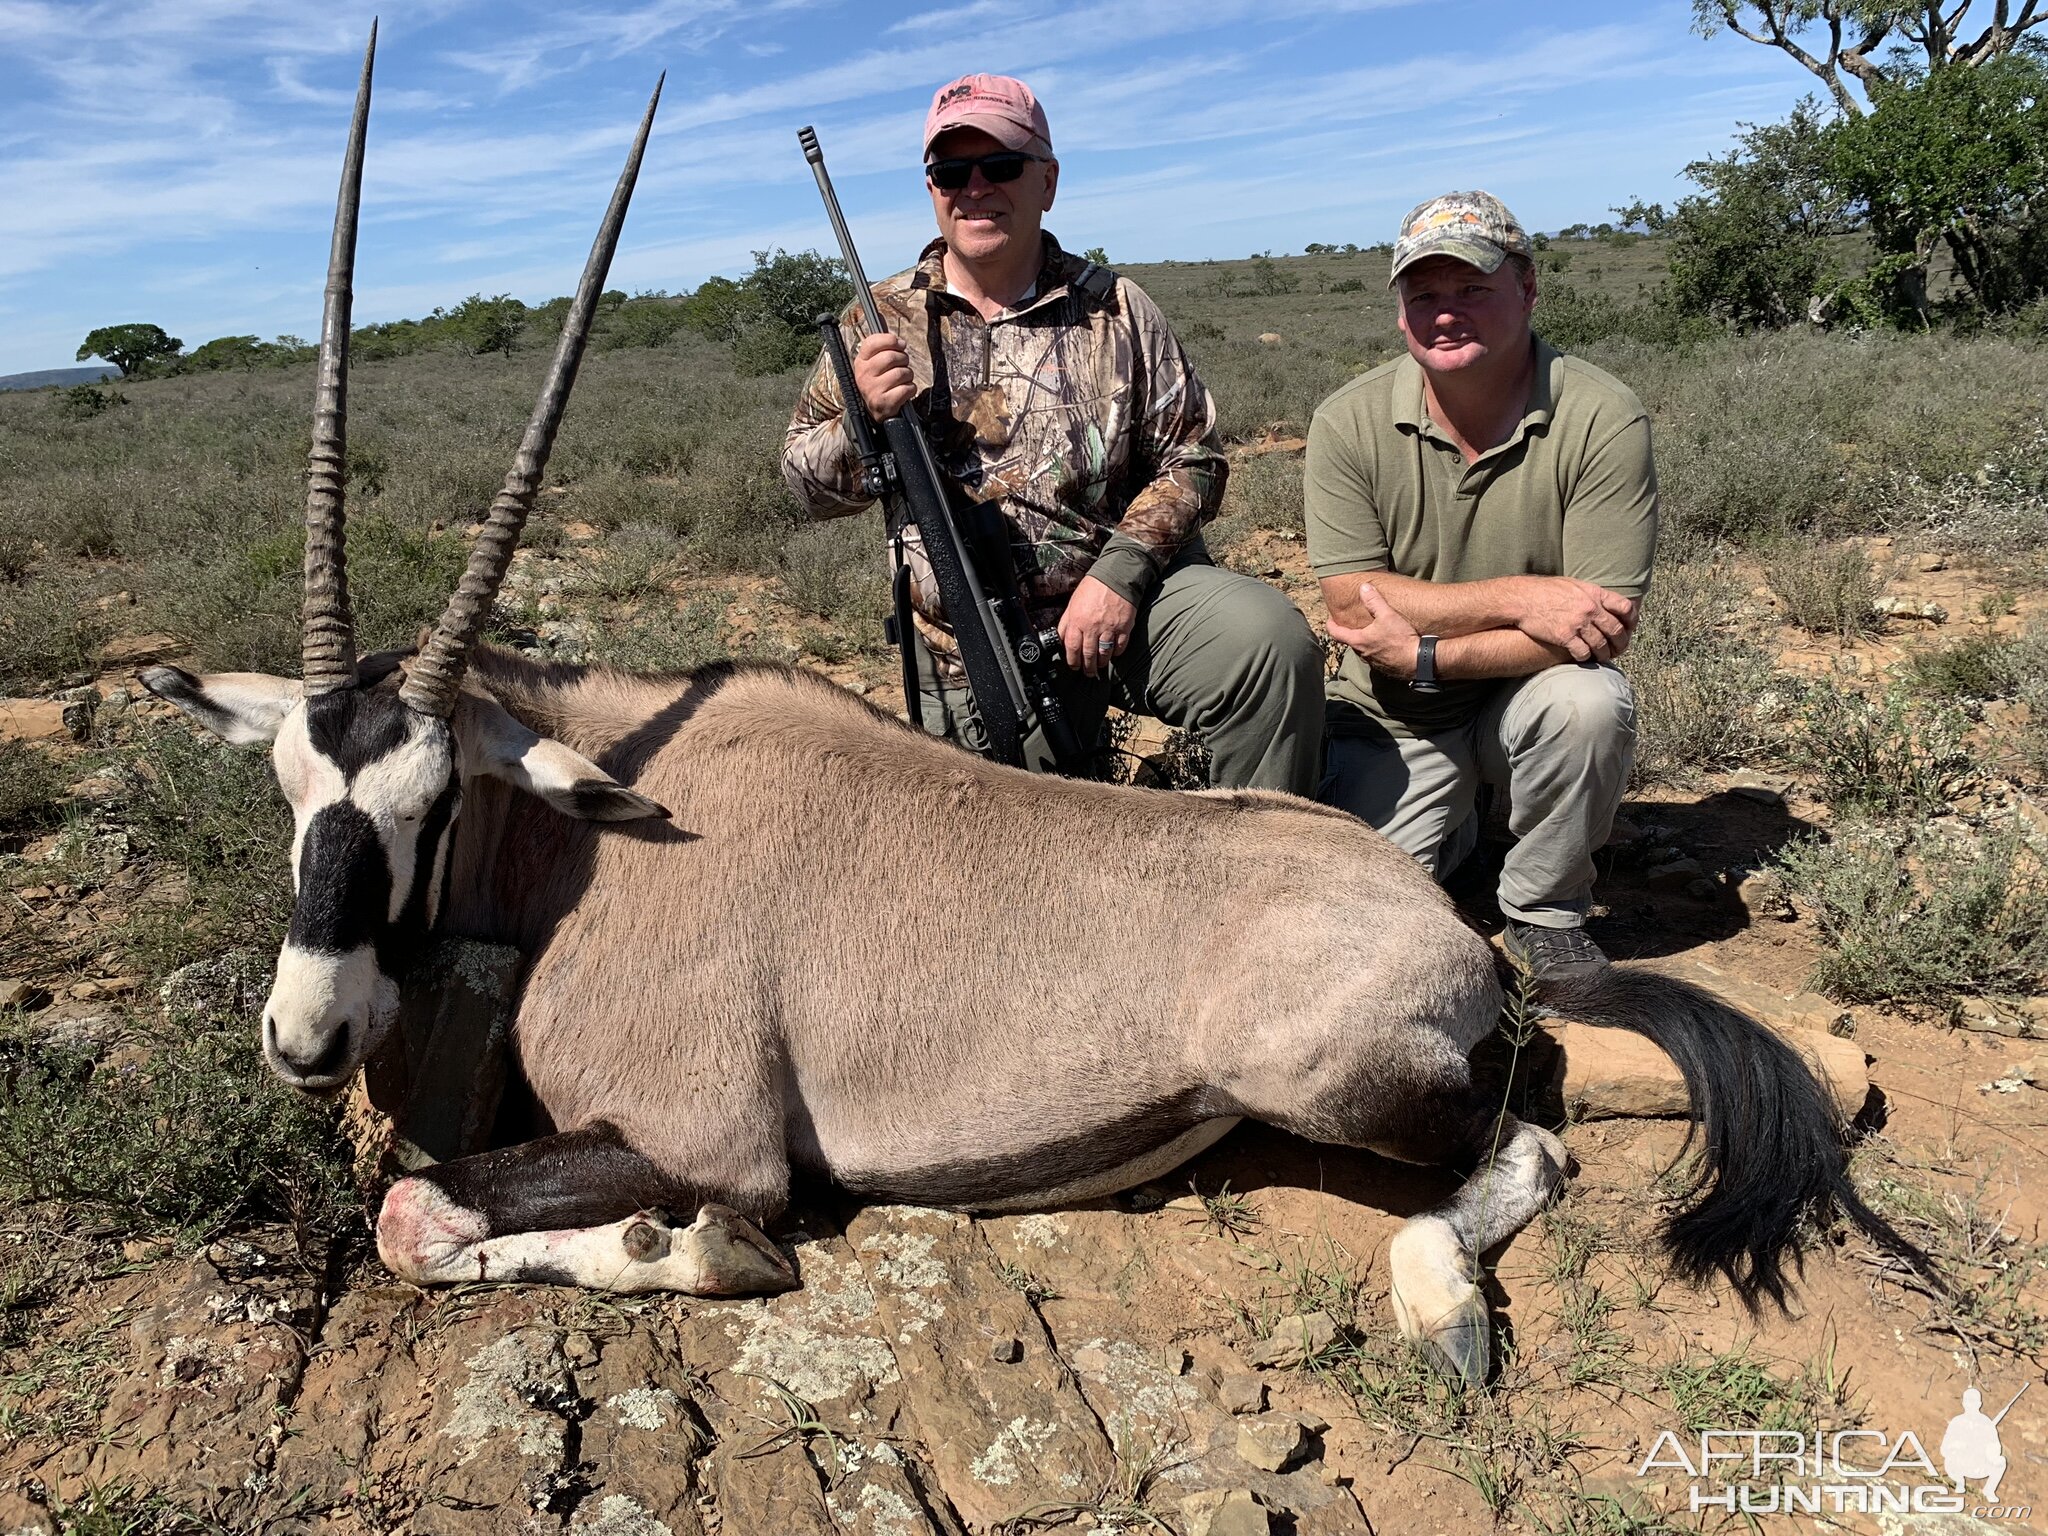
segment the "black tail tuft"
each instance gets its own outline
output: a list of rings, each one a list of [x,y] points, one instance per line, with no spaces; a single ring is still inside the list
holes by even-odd
[[[1655,973],[1612,966],[1583,979],[1538,982],[1535,994],[1544,1007],[1586,1023],[1627,1029],[1646,1036],[1672,1059],[1686,1083],[1705,1146],[1685,1208],[1668,1221],[1663,1237],[1675,1269],[1690,1282],[1721,1272],[1752,1314],[1766,1298],[1783,1311],[1788,1298],[1787,1260],[1798,1273],[1804,1220],[1833,1208],[1924,1273],[1927,1259],[1860,1200],[1847,1176],[1840,1118],[1831,1097],[1796,1051],[1774,1032],[1699,986]]]

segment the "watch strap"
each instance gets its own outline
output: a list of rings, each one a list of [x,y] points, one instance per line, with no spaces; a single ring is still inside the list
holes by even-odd
[[[1436,653],[1439,637],[1432,634],[1419,636],[1414,674],[1410,684],[1416,692],[1435,693],[1442,691],[1436,672]]]

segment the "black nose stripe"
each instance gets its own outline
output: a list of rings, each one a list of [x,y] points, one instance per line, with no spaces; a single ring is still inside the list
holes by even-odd
[[[286,938],[289,943],[306,950],[339,955],[372,943],[387,919],[392,881],[389,866],[370,817],[345,800],[320,808],[309,820],[301,848],[299,892]]]

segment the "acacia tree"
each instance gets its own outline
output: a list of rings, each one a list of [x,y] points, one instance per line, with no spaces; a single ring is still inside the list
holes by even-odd
[[[2007,56],[2030,41],[2027,34],[2048,24],[2048,0],[1993,0],[1991,15],[1973,37],[1967,37],[1974,0],[1914,5],[1883,4],[1880,0],[1693,0],[1697,30],[1710,37],[1723,30],[1784,52],[1822,81],[1845,117],[1859,117],[1864,110],[1844,76],[1855,79],[1871,97],[1885,86],[1959,67],[1974,67]],[[1872,56],[1886,42],[1894,44],[1882,60]]]
[[[182,340],[170,336],[159,326],[148,323],[128,323],[97,328],[88,334],[75,353],[78,362],[97,356],[115,365],[126,376],[135,376],[148,370],[153,364],[176,356],[183,346]]]
[[[1833,185],[1830,162],[1833,130],[1816,99],[1806,98],[1783,124],[1743,125],[1736,150],[1687,165],[1685,173],[1701,190],[1680,200],[1668,216],[1660,206],[1639,204],[1613,210],[1629,224],[1640,222],[1670,239],[1670,294],[1680,313],[1715,318],[1743,328],[1775,328],[1791,324],[1805,312],[1809,297],[1835,280],[1830,238],[1854,227],[1848,198]]]
[[[1870,114],[1841,123],[1833,135],[1832,168],[1836,184],[1865,208],[1876,244],[1903,271],[1923,272],[1936,244],[1947,244],[1961,277],[1984,310],[1993,314],[2015,310],[2048,287],[2048,68],[2025,56],[2012,56],[1969,70],[1948,69],[1909,83],[1879,85]]]

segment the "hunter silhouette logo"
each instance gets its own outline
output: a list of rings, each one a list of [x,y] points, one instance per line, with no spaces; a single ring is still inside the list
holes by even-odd
[[[1981,1480],[1983,1498],[1996,1502],[1998,1487],[2007,1467],[1997,1427],[2032,1383],[2026,1383],[1994,1418],[1981,1413],[1982,1394],[1973,1386],[1962,1394],[1962,1412],[1950,1420],[1939,1444],[1944,1474],[1952,1479],[1959,1494],[1964,1491],[1967,1480]]]

